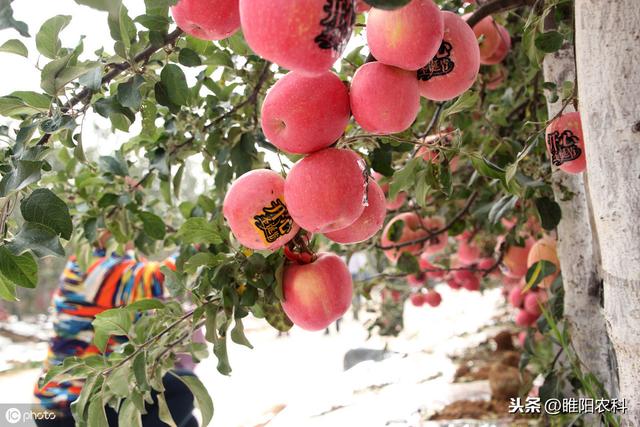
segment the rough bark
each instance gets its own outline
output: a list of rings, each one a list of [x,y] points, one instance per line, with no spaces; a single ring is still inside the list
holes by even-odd
[[[629,407],[623,425],[640,426],[640,131],[640,31],[640,8],[637,0],[576,0],[576,53],[580,107],[586,146],[588,177],[587,187],[599,246],[604,287],[604,311],[610,338],[617,357],[620,397],[625,399]]]
[[[562,219],[558,227],[558,250],[565,294],[564,301],[564,314],[570,331],[572,343],[577,355],[587,370],[595,375],[602,383],[610,395],[614,393],[611,362],[609,349],[610,345],[606,328],[604,315],[600,302],[600,278],[598,274],[598,263],[597,242],[593,241],[589,208],[586,197],[583,176],[567,174],[557,168],[553,174],[553,184],[555,197],[562,210]],[[560,89],[565,81],[575,82],[575,63],[572,45],[568,44],[559,51],[546,56],[544,62],[544,81],[555,83]],[[554,103],[547,103],[550,118],[554,117],[560,112],[564,101],[560,99]],[[574,111],[569,105],[564,112]]]

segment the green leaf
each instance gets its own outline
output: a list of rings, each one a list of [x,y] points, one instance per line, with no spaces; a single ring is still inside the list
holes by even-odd
[[[0,298],[10,302],[14,302],[18,301],[16,293],[16,288],[15,284],[1,274],[0,275]]]
[[[168,64],[163,69],[161,73],[161,81],[167,92],[167,95],[171,102],[179,106],[186,105],[188,100],[189,89],[187,84],[185,75],[180,67],[174,64]]]
[[[99,375],[88,376],[82,388],[79,398],[71,404],[71,408],[74,418],[78,420],[86,419],[87,407],[90,403],[89,400],[92,395],[94,395],[94,390],[101,387],[103,383],[103,377]],[[102,405],[98,406],[92,410],[103,407]]]
[[[15,91],[10,94],[11,97],[15,97],[20,99],[28,106],[32,107],[40,112],[44,112],[48,111],[51,105],[51,97],[46,95],[30,91]]]
[[[180,198],[180,194],[182,183],[183,178],[185,170],[185,163],[181,164],[173,179],[173,188],[174,196],[178,199]]]
[[[392,164],[392,157],[393,151],[391,145],[387,144],[381,144],[379,148],[374,149],[370,157],[372,168],[375,171],[385,176],[389,177],[393,175],[394,171]]]
[[[46,57],[52,59],[56,59],[61,48],[61,42],[59,38],[60,32],[71,22],[71,16],[65,15],[58,15],[44,22],[36,36],[36,46],[39,52]]]
[[[140,92],[140,88],[145,81],[143,77],[139,75],[135,75],[125,83],[119,84],[118,89],[117,98],[119,103],[124,107],[128,107],[135,111],[140,109],[142,102],[142,96]]]
[[[173,419],[168,406],[166,400],[164,393],[159,393],[156,397],[158,401],[158,405],[159,419],[163,422],[171,427],[177,427],[175,422]]]
[[[535,39],[535,46],[541,51],[547,53],[552,53],[558,51],[562,46],[564,42],[564,38],[562,34],[557,31],[548,31],[537,35]]]
[[[136,35],[136,28],[133,20],[129,17],[128,13],[128,9],[123,5],[121,5],[118,16],[118,21],[120,37],[120,41],[122,41],[126,50],[129,51],[131,47],[131,42],[135,39]]]
[[[118,416],[118,425],[123,426],[142,427],[141,412],[137,408],[132,399],[126,399],[122,404],[119,411]]]
[[[141,15],[134,19],[134,21],[139,23],[148,29],[154,31],[166,31],[169,25],[169,20],[166,16],[154,15]]]
[[[127,336],[132,325],[131,314],[126,308],[118,308],[105,311],[97,315],[92,324],[97,335],[98,331],[105,336],[113,335],[120,336]],[[105,350],[104,346],[99,346],[101,352]]]
[[[494,164],[484,157],[480,155],[475,155],[470,157],[471,162],[475,170],[481,175],[492,178],[496,179],[505,180],[505,171],[501,168]]]
[[[142,299],[135,302],[126,306],[126,308],[129,312],[133,313],[151,310],[160,309],[165,309],[165,304],[161,301],[157,299]]]
[[[555,372],[552,371],[545,377],[544,382],[539,389],[539,394],[541,402],[544,403],[550,399],[562,399],[563,397],[561,388],[561,384]]]
[[[553,275],[556,271],[555,265],[551,262],[545,260],[541,260],[532,265],[528,270],[525,277],[526,282],[526,286],[523,290],[524,293],[534,286],[536,286],[544,280],[548,276]]]
[[[11,2],[14,0],[0,0],[0,30],[9,28],[13,28],[19,32],[21,36],[26,37],[30,37],[27,24],[21,21],[15,20],[13,16],[13,11],[11,7]]]
[[[253,350],[253,347],[245,335],[243,323],[241,317],[235,317],[235,325],[230,334],[232,341],[237,344],[245,346]]]
[[[26,46],[19,40],[15,39],[11,39],[4,43],[0,48],[0,52],[4,52],[11,53],[22,56],[28,59],[28,50]]]
[[[399,258],[397,264],[398,269],[404,273],[408,273],[415,274],[420,272],[419,264],[417,258],[413,255],[407,252],[403,252]]]
[[[150,237],[155,240],[163,240],[166,235],[166,226],[163,220],[158,216],[152,213],[148,212],[140,212],[138,215],[143,222],[144,232]]]
[[[133,386],[130,381],[130,376],[131,368],[127,363],[121,366],[114,369],[106,379],[105,382],[111,391],[117,396],[121,398],[129,396],[132,390]]]
[[[39,161],[23,160],[16,161],[16,169],[5,175],[0,182],[0,197],[5,197],[13,193],[21,190],[34,183],[38,182],[41,177],[41,170],[43,162]]]
[[[365,0],[365,4],[366,3],[376,8],[386,10],[393,10],[401,8],[407,5],[411,0]]]
[[[224,254],[213,254],[209,252],[201,252],[196,254],[187,260],[184,266],[184,271],[187,273],[192,274],[196,272],[198,268],[202,266],[215,267],[222,264],[228,257]]]
[[[392,223],[387,232],[387,237],[390,241],[394,242],[398,242],[402,236],[405,225],[405,222],[402,220],[397,220]]]
[[[8,117],[14,117],[24,115],[30,115],[48,112],[50,101],[47,97],[48,101],[44,107],[38,107],[31,105],[26,101],[14,95],[15,93],[8,96],[0,97],[0,115]]]
[[[454,104],[444,110],[441,117],[447,117],[451,115],[456,114],[468,110],[477,104],[480,98],[478,92],[467,91],[457,99]]]
[[[28,198],[22,201],[21,206],[21,211],[23,218],[27,221],[44,225],[50,228],[59,234],[63,239],[70,240],[73,229],[72,220],[67,205],[50,190],[45,188],[41,188],[35,190]]]
[[[17,256],[10,252],[6,247],[2,246],[0,249],[0,272],[7,279],[20,286],[27,288],[34,288],[37,286],[38,276],[38,266],[32,255],[29,253],[25,253],[19,256]]]
[[[189,67],[194,67],[202,65],[202,61],[199,55],[193,50],[186,48],[180,50],[179,56],[179,60],[180,64]]]
[[[197,376],[188,375],[178,376],[178,377],[190,390],[194,396],[198,407],[202,415],[202,426],[209,426],[214,414],[214,404],[206,388]]]
[[[95,9],[102,11],[111,12],[116,12],[119,10],[122,0],[74,0],[77,4],[82,5],[88,6]]]
[[[88,409],[88,425],[92,427],[109,427],[105,411],[103,397],[103,393],[96,393],[91,399]]]
[[[211,222],[204,218],[198,217],[188,219],[182,226],[176,236],[186,244],[219,244],[223,242],[218,231],[214,223]]]
[[[68,55],[50,62],[44,67],[41,76],[41,88],[47,93],[51,95],[58,95],[64,89],[66,85],[87,73],[87,72],[100,64],[96,62],[89,62],[77,63],[72,65],[71,61],[73,54]]]
[[[41,258],[48,256],[65,256],[65,252],[60,243],[59,236],[55,231],[48,227],[37,223],[25,222],[22,228],[12,243],[5,246],[15,254],[22,254],[29,250],[33,251],[36,256]]]
[[[117,176],[122,176],[124,177],[129,175],[128,165],[122,156],[118,151],[116,157],[110,156],[100,156],[99,161],[100,168],[107,172]]]
[[[542,227],[546,230],[551,230],[555,229],[561,220],[562,214],[559,204],[547,197],[542,197],[535,200],[536,207],[538,211],[541,221]]]
[[[86,73],[79,77],[79,81],[80,85],[95,91],[99,90],[102,84],[103,70],[103,66],[98,66],[91,69]]]
[[[401,190],[409,188],[413,184],[415,180],[416,168],[423,163],[423,159],[419,157],[410,160],[404,167],[404,168],[396,172],[393,177],[391,182],[388,196],[389,200],[393,200]]]
[[[508,195],[503,197],[495,203],[492,206],[488,216],[489,221],[493,224],[496,224],[503,216],[514,208],[519,197]]]

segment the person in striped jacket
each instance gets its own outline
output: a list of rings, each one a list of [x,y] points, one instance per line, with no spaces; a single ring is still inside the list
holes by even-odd
[[[54,333],[49,342],[48,355],[44,365],[44,373],[51,366],[59,365],[67,357],[86,357],[101,353],[93,343],[94,333],[92,323],[96,316],[106,310],[125,306],[141,299],[161,298],[165,295],[164,276],[161,272],[163,265],[175,271],[175,254],[162,262],[152,262],[136,256],[131,249],[123,255],[107,254],[101,249],[94,252],[94,260],[86,271],[81,270],[75,257],[70,258],[60,278],[59,286],[54,294],[52,304]],[[38,426],[57,427],[75,426],[69,406],[78,398],[83,386],[82,379],[62,382],[52,381],[41,387],[37,383],[34,392],[38,409],[49,411],[56,415],[55,420],[38,420]],[[172,375],[164,377],[165,395],[170,411],[178,427],[197,427],[198,423],[192,414],[194,407],[193,396],[187,387]],[[144,427],[165,425],[158,417],[157,402],[154,397],[154,405],[149,405],[147,414],[142,417]],[[111,337],[107,345],[107,354],[126,341],[121,337]],[[117,413],[110,408],[105,408],[110,427],[117,426]],[[178,375],[192,375],[193,363],[184,363],[191,369],[177,369]]]

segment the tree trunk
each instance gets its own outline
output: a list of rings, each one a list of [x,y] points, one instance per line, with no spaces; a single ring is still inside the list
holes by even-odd
[[[601,305],[601,282],[598,272],[598,262],[597,243],[593,239],[589,209],[585,192],[583,176],[567,174],[555,168],[552,179],[555,197],[562,210],[562,219],[558,227],[558,253],[561,264],[564,292],[564,315],[570,331],[572,343],[577,355],[588,371],[594,374],[603,384],[611,396],[615,390],[610,357],[610,345],[606,328],[604,315]],[[575,82],[575,63],[572,45],[567,44],[559,51],[546,56],[544,62],[544,77],[546,82],[554,82],[560,89],[565,81]],[[550,119],[556,116],[562,108],[564,100],[560,99],[554,103],[547,102]],[[574,111],[569,105],[564,112]]]
[[[640,13],[638,0],[576,0],[576,48],[580,107],[586,147],[588,178],[587,186],[601,258],[601,269],[604,282],[604,310],[610,337],[617,359],[620,390],[620,398],[624,398],[629,407],[623,425],[640,426],[640,420]]]

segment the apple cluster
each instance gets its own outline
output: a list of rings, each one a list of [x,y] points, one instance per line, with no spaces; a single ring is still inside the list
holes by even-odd
[[[457,13],[441,11],[432,0],[413,0],[403,7],[393,10],[373,9],[360,0],[180,0],[171,10],[179,27],[192,36],[208,40],[219,40],[230,36],[241,28],[246,42],[255,53],[289,71],[270,88],[262,106],[261,125],[266,138],[277,148],[288,154],[303,155],[286,177],[267,169],[250,171],[233,182],[224,200],[223,213],[233,234],[242,245],[255,250],[275,250],[291,244],[301,230],[324,234],[328,239],[345,245],[369,240],[383,227],[387,209],[398,209],[407,197],[401,192],[394,201],[386,201],[387,183],[378,184],[379,174],[371,178],[365,161],[355,151],[332,147],[343,134],[352,116],[363,130],[380,135],[403,132],[413,124],[420,109],[420,97],[438,101],[452,99],[470,88],[476,80],[481,63],[494,63],[502,60],[510,48],[510,39],[506,30],[491,21],[474,30]],[[347,267],[339,257],[329,253],[311,254],[290,256],[284,272],[284,309],[294,323],[308,330],[322,329],[345,313],[350,303],[353,285]],[[423,243],[385,250],[385,256],[395,263],[402,252],[433,255],[447,246],[447,232],[430,234],[444,227],[444,219],[439,217],[422,218],[412,212],[396,216],[387,224],[382,237],[382,246],[425,238]],[[374,60],[357,68],[349,86],[330,70],[342,54],[352,34],[356,13],[367,12],[367,42]],[[418,154],[426,161],[442,162],[441,154],[424,146]],[[456,280],[469,288],[477,287],[473,279],[460,272]],[[390,237],[390,231],[402,220],[401,236]],[[432,292],[425,301],[433,306],[440,303]],[[484,36],[478,45],[478,35]]]

